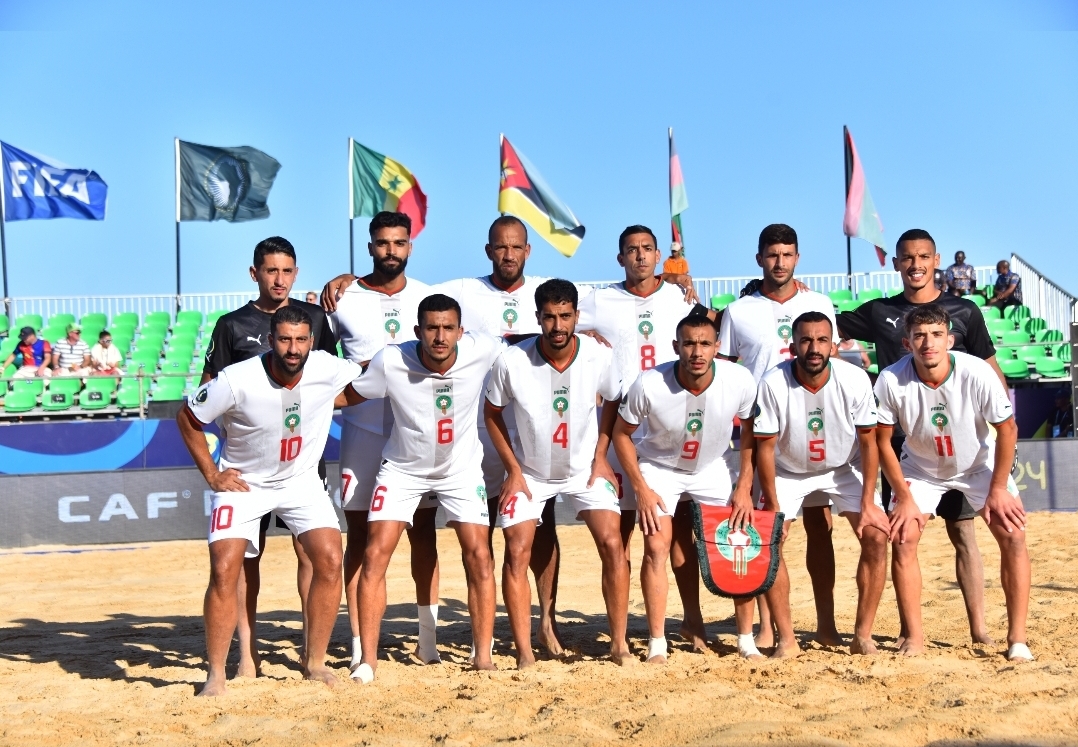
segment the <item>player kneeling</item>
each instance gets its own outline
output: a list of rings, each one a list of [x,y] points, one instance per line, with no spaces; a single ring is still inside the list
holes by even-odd
[[[766,372],[759,385],[757,415],[754,428],[757,441],[757,468],[765,509],[785,513],[783,540],[808,494],[818,491],[831,495],[837,514],[847,517],[862,546],[857,570],[858,602],[854,636],[849,649],[855,654],[878,653],[870,635],[886,578],[888,522],[875,494],[878,460],[875,433],[877,414],[871,383],[865,371],[841,360],[830,360],[834,330],[827,316],[819,312],[805,312],[793,321],[791,347],[795,357]],[[765,594],[779,635],[773,658],[796,656],[800,649],[793,633],[788,572],[780,551],[779,570],[772,588]]]
[[[680,543],[691,563],[696,561],[691,527],[687,526],[675,538],[672,518],[678,502],[685,496],[702,503],[723,506],[733,504],[730,526],[738,529],[751,522],[752,443],[753,413],[756,389],[752,375],[743,367],[728,361],[715,359],[718,330],[705,315],[684,317],[677,325],[674,346],[678,359],[641,373],[623,399],[613,434],[614,450],[637,496],[639,523],[645,538],[641,577],[650,637],[647,656],[648,663],[666,663],[667,647],[664,629],[668,583],[666,565],[672,542]],[[752,642],[753,598],[734,599],[740,653],[746,657],[760,657]],[[723,457],[729,446],[735,416],[742,420],[741,472],[736,489],[731,486],[730,471]],[[695,610],[685,609],[685,615],[702,619],[697,592]],[[635,446],[630,436],[643,425],[645,437]]]
[[[358,365],[312,349],[311,319],[303,309],[289,305],[276,310],[270,322],[270,352],[224,368],[215,378],[200,387],[176,418],[189,453],[213,491],[209,533],[211,574],[204,605],[209,676],[200,696],[222,695],[225,691],[225,662],[238,614],[236,588],[244,557],[258,557],[260,519],[272,510],[298,539],[314,566],[307,604],[308,618],[305,676],[332,686],[337,680],[323,662],[341,598],[341,534],[336,513],[318,475],[318,466],[330,429],[336,396],[362,372]],[[206,447],[202,427],[220,418],[227,434],[219,470]]]
[[[921,577],[917,554],[918,543],[927,520],[931,519],[942,495],[950,489],[960,490],[988,525],[1001,550],[1001,576],[1008,616],[1008,660],[1032,660],[1025,629],[1030,585],[1030,564],[1025,538],[1025,512],[1015,484],[1010,475],[1017,438],[1017,428],[1007,392],[991,367],[983,359],[951,350],[950,318],[943,308],[932,303],[915,309],[905,316],[904,345],[913,353],[881,372],[874,389],[879,402],[879,431],[877,435],[883,471],[895,491],[891,514],[892,574],[898,602],[908,633],[899,650],[909,656],[923,651],[923,633],[920,603]],[[900,463],[889,442],[894,425],[907,433]],[[989,439],[989,423],[996,428],[996,444]]]
[[[546,503],[560,493],[590,529],[602,562],[602,585],[611,637],[610,658],[622,665],[631,659],[626,639],[629,573],[620,533],[620,509],[612,471],[606,456],[621,389],[621,379],[611,349],[575,332],[578,294],[575,285],[565,280],[548,280],[535,289],[536,314],[541,334],[506,350],[494,365],[486,391],[485,418],[490,437],[507,471],[499,503],[499,522],[505,534],[505,562],[503,568],[503,593],[517,650],[518,669],[535,664],[531,644],[531,591],[527,575],[536,530]],[[511,404],[516,422],[516,436],[511,446],[502,410]],[[596,421],[597,397],[604,399],[601,430]]]

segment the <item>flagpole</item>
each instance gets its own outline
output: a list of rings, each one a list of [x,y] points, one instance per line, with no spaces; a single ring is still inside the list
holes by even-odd
[[[348,182],[349,204],[349,234],[350,274],[355,275],[354,254],[354,186],[352,182],[353,176],[354,142],[353,138],[349,137],[348,142]]]
[[[671,169],[670,160],[673,149],[673,132],[672,128],[668,128],[668,203],[671,207],[673,205],[672,184],[672,180],[669,173]],[[672,242],[676,240],[673,223],[673,218],[671,215],[671,230]]]
[[[10,316],[10,301],[8,293],[8,277],[6,259],[6,240],[5,233],[6,211],[6,191],[7,169],[3,169],[3,173],[0,177],[0,262],[2,262],[3,286],[3,290],[5,314]],[[3,159],[0,155],[0,167],[2,169]]]
[[[850,181],[849,177],[851,164],[849,163],[848,132],[847,128],[844,124],[843,132],[844,172],[844,179],[846,203],[848,204]],[[850,238],[847,234],[846,238],[847,260],[847,267],[848,289],[853,292],[852,279],[852,265],[851,242]]]
[[[177,312],[181,307],[181,250],[180,237],[181,203],[180,197],[181,193],[180,143],[179,138],[174,138],[175,156],[175,233],[176,255],[176,300]]]

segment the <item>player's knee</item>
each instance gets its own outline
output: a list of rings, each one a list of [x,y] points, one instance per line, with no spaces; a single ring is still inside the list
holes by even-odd
[[[493,562],[487,546],[484,544],[479,547],[469,548],[462,553],[462,557],[469,580],[477,583],[489,581],[493,576]]]
[[[918,562],[917,543],[908,541],[904,544],[896,541],[892,545],[892,553],[894,561],[901,565],[916,565]]]
[[[1024,531],[1016,530],[1009,532],[1004,531],[996,532],[995,537],[1002,554],[1018,554],[1026,552],[1026,540]]]

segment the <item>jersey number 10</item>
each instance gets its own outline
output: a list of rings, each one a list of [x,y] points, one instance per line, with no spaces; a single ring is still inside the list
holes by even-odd
[[[282,438],[280,448],[280,462],[286,462],[292,461],[297,458],[300,453],[302,446],[302,436],[287,438]]]

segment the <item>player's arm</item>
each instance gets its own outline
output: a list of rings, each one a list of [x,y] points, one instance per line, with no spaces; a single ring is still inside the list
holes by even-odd
[[[752,525],[754,506],[751,493],[756,455],[756,440],[753,430],[754,421],[752,417],[740,418],[740,466],[737,483],[731,497],[731,509],[730,526],[735,529],[742,529],[747,525]]]
[[[763,496],[763,509],[770,511],[779,511],[779,505],[775,485],[775,448],[778,434],[754,433],[756,457],[756,473]]]
[[[175,418],[182,438],[195,464],[212,490],[216,492],[248,492],[249,488],[238,470],[232,469],[219,471],[209,451],[203,429],[204,425],[194,414],[188,405],[184,405]]]
[[[904,543],[906,539],[907,529],[910,524],[917,524],[919,532],[924,530],[925,517],[917,506],[903,475],[899,459],[891,444],[893,426],[880,423],[876,429],[876,440],[878,456],[881,470],[891,487],[892,495],[889,520],[890,524],[889,540]]]
[[[984,518],[987,524],[991,524],[993,519],[1009,532],[1016,530],[1024,531],[1026,523],[1025,511],[1020,500],[1011,494],[1007,489],[1017,442],[1018,429],[1014,418],[1010,417],[1002,422],[993,424],[996,431],[996,444],[992,478],[990,483],[989,492],[984,508]]]
[[[869,301],[852,311],[842,312],[836,315],[837,327],[840,339],[847,339],[862,340],[875,343],[877,340],[871,318],[873,301]]]
[[[525,481],[522,468],[511,446],[508,429],[504,421],[503,408],[495,405],[489,399],[484,399],[483,415],[489,436],[505,468],[507,475],[501,490],[498,508],[499,515],[516,495],[522,494],[531,502],[532,497]]]
[[[337,302],[343,295],[345,289],[355,281],[358,277],[348,273],[337,276],[328,282],[324,287],[321,295],[320,302],[323,308],[327,313],[331,313],[336,310]]]
[[[664,272],[661,277],[666,282],[679,286],[683,290],[684,296],[685,303],[698,303],[699,299],[694,287],[692,277],[687,273],[666,273]]]
[[[232,342],[229,330],[223,316],[215,324],[206,353],[203,372],[201,377],[200,386],[205,384],[217,376],[219,372],[232,363]]]
[[[656,508],[660,506],[664,513],[667,509],[664,502],[645,482],[640,471],[635,445],[631,438],[638,426],[628,423],[620,414],[615,423],[612,435],[614,449],[626,477],[636,492],[638,505],[638,519],[642,532],[646,535],[659,533],[660,523]]]
[[[334,401],[334,407],[339,408],[358,405],[369,400],[357,392],[351,383],[348,383],[337,396]]]
[[[609,462],[608,455],[612,435],[617,416],[620,400],[609,400],[604,402],[600,415],[599,434],[595,451],[593,457],[591,474],[587,486],[591,488],[598,479],[605,479],[613,486],[617,486],[616,476]]]
[[[859,444],[863,482],[860,517],[854,528],[855,532],[860,539],[866,527],[873,527],[886,535],[890,535],[890,525],[886,515],[875,502],[875,492],[879,462],[879,451],[876,436],[877,427],[857,427],[857,436]]]

